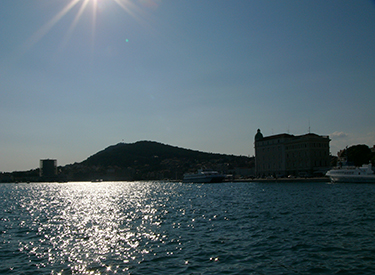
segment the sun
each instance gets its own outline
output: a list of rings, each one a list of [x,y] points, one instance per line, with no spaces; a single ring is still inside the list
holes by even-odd
[[[25,45],[25,52],[41,40],[58,22],[70,12],[72,12],[73,8],[78,7],[78,10],[74,17],[74,18],[70,25],[64,38],[63,37],[62,48],[66,45],[75,29],[83,14],[86,10],[91,9],[92,11],[92,36],[94,40],[95,35],[97,16],[98,10],[100,3],[109,2],[114,2],[126,12],[132,16],[136,16],[136,11],[137,7],[132,0],[67,0],[67,4],[49,21],[44,25],[35,33],[32,35]]]

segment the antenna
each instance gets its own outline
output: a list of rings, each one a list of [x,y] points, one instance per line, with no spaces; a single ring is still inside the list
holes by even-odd
[[[310,127],[310,119],[308,119],[308,133],[310,134],[311,133],[310,130],[311,130]]]

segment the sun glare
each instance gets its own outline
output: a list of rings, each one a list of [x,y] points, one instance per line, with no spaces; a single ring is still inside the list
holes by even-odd
[[[97,15],[99,7],[103,8],[105,2],[113,2],[117,4],[122,9],[131,16],[136,17],[137,11],[137,6],[130,0],[69,0],[65,6],[49,21],[44,25],[35,33],[29,39],[24,46],[24,52],[28,51],[31,48],[37,43],[63,18],[70,12],[73,12],[73,8],[78,7],[74,10],[78,10],[65,35],[61,44],[62,49],[67,44],[82,16],[87,9],[92,9],[92,39],[94,42],[97,19]],[[146,0],[149,1],[155,1],[153,0]]]

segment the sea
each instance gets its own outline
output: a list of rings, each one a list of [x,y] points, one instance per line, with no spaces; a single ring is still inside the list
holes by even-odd
[[[178,182],[89,182],[0,184],[0,274],[375,274],[375,184],[335,184],[320,182],[241,182],[214,184],[185,184]]]

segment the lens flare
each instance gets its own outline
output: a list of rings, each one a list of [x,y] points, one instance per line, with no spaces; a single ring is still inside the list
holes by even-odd
[[[72,12],[74,7],[79,6],[78,10],[65,35],[63,38],[60,48],[63,48],[69,41],[75,29],[83,15],[86,10],[92,8],[92,42],[94,44],[97,21],[98,8],[104,6],[98,4],[108,2],[113,2],[115,3],[128,14],[135,18],[139,20],[141,16],[140,6],[136,5],[134,1],[128,0],[69,0],[67,4],[49,21],[44,25],[29,38],[24,45],[22,51],[21,56],[29,50],[36,44],[48,33],[49,33],[54,26],[69,13]],[[145,2],[154,7],[160,3],[154,0],[151,0],[141,2],[144,7],[144,2]]]

